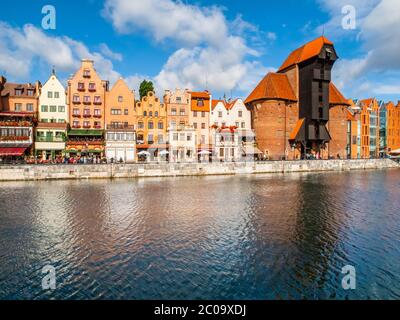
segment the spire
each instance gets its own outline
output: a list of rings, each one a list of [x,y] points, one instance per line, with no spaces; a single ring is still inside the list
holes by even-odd
[[[55,67],[53,64],[52,71],[52,75],[54,75],[55,77],[56,73]]]

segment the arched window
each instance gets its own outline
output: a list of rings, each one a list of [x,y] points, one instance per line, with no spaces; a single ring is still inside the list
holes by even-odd
[[[148,124],[148,129],[153,129],[154,127],[154,125],[152,121],[149,121]]]
[[[147,111],[143,111],[143,116],[147,116]]]
[[[158,125],[158,129],[163,129],[164,125],[163,127],[163,122],[159,122]]]

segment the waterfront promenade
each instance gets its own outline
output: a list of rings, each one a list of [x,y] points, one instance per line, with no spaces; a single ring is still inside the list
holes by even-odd
[[[132,164],[104,164],[82,165],[30,165],[0,166],[0,181],[24,181],[70,179],[100,179],[123,178],[156,177],[193,176],[224,175],[256,174],[271,173],[312,172],[346,171],[355,170],[364,170],[398,168],[400,167],[399,163],[389,159],[368,159],[364,160],[316,160],[249,162],[221,163],[154,163]]]

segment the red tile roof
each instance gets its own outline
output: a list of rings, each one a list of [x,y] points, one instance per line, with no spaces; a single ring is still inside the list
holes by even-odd
[[[261,81],[245,101],[245,105],[246,104],[259,100],[277,100],[298,101],[292,87],[291,86],[287,77],[286,74],[268,73]]]
[[[278,72],[280,72],[294,65],[296,65],[307,60],[316,56],[320,53],[324,45],[333,45],[333,43],[326,38],[322,36],[306,44],[292,52],[283,64],[279,69]]]
[[[348,101],[337,88],[332,82],[331,82],[329,86],[329,104],[332,105],[345,105],[350,106],[349,102]]]
[[[209,92],[205,91],[201,92],[190,92],[192,98],[197,98],[210,99],[211,96]]]

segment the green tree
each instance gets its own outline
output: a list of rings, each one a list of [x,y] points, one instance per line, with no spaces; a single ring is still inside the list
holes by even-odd
[[[151,81],[143,80],[141,84],[139,89],[140,99],[141,99],[146,96],[148,92],[153,91],[154,93],[154,87],[152,82]]]

